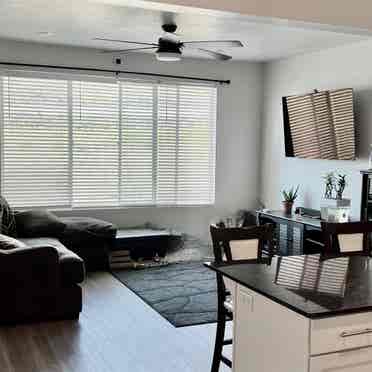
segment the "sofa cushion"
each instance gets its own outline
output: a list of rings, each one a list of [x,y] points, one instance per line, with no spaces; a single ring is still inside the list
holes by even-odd
[[[30,210],[28,211],[16,212],[15,217],[17,228],[18,236],[27,238],[48,237],[57,237],[65,228],[65,224],[55,215],[51,212],[44,210]]]
[[[4,197],[0,196],[0,233],[3,234],[13,237],[17,237],[16,224],[15,218],[13,210],[12,210]]]
[[[21,241],[14,238],[6,235],[0,234],[0,250],[7,250],[23,248],[27,248],[26,244]]]
[[[71,240],[79,242],[100,238],[103,239],[113,239],[116,235],[117,230],[116,226],[109,222],[93,218],[87,217],[61,217],[60,220],[64,223],[66,227],[62,234],[64,238],[68,238]]]
[[[54,247],[57,251],[59,255],[59,259],[61,270],[61,277],[62,283],[67,285],[71,284],[80,283],[84,280],[85,276],[85,272],[84,263],[82,259],[77,255],[73,252],[67,249],[58,239],[50,237],[40,237],[38,238],[20,238],[19,240],[25,244],[30,247],[43,247],[47,246]]]

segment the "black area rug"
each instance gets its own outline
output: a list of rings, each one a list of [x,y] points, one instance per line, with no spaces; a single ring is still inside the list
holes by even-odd
[[[215,273],[203,266],[202,262],[193,262],[191,263],[173,263],[167,266],[140,270],[113,270],[112,272],[115,277],[145,301],[149,305],[176,327],[188,326],[216,322],[217,318],[217,294]]]

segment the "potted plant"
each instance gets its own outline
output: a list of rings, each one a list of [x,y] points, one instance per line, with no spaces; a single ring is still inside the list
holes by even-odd
[[[299,184],[296,188],[295,190],[294,187],[293,187],[288,190],[283,190],[282,192],[283,198],[283,202],[282,200],[283,205],[284,213],[289,215],[292,214],[292,210],[294,202],[296,199],[298,195]]]
[[[333,172],[329,172],[323,177],[325,185],[325,188],[324,199],[332,199],[333,197],[333,191],[335,188],[336,178]]]
[[[346,186],[347,186],[346,177],[346,175],[344,174],[338,174],[337,180],[336,191],[336,197],[338,200],[342,200],[343,199],[342,196]]]
[[[321,218],[328,221],[339,222],[344,222],[342,221],[347,220],[350,212],[350,206],[351,202],[350,199],[343,198],[343,194],[345,189],[347,185],[346,174],[338,173],[337,175],[333,172],[329,172],[323,177],[325,185],[325,190],[324,197],[321,201]],[[338,218],[339,215],[345,216],[345,218]]]

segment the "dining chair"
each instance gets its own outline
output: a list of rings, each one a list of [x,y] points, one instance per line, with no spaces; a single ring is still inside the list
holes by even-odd
[[[324,249],[322,253],[322,258],[330,258],[344,256],[362,255],[371,256],[371,244],[372,222],[356,222],[338,223],[321,221],[321,225],[324,242]]]
[[[210,225],[210,230],[214,253],[215,263],[223,265],[229,265],[247,263],[270,263],[273,253],[273,225],[267,224],[268,225],[233,228],[226,228],[223,226]],[[217,297],[218,301],[217,312],[217,325],[215,343],[211,372],[218,372],[221,362],[231,368],[233,362],[223,354],[223,347],[227,345],[232,345],[232,339],[224,339],[225,335],[226,321],[233,320],[234,304],[233,297],[234,295],[232,282],[228,278],[223,278],[221,274],[216,273],[217,281]]]

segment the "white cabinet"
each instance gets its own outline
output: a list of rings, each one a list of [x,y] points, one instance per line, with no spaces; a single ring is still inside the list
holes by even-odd
[[[367,347],[369,348],[365,348],[342,352],[313,357],[310,360],[310,372],[331,372],[335,371],[350,372],[372,372],[372,347]]]
[[[372,313],[351,314],[312,320],[273,301],[266,297],[235,283],[233,362],[233,372],[358,372],[372,372]]]
[[[233,372],[308,372],[308,344],[309,320],[290,310],[262,296],[237,284],[235,293],[233,360]]]
[[[316,319],[311,321],[311,330],[310,355],[316,355],[360,348],[368,346],[372,346],[372,318],[371,313],[364,313],[347,315],[332,317],[321,319]]]

